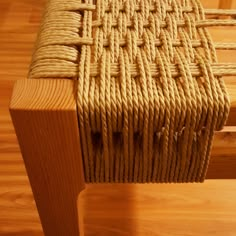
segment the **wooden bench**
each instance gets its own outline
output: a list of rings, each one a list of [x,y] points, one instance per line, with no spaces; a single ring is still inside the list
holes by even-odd
[[[45,235],[79,235],[78,220],[76,206],[79,194],[85,187],[81,153],[76,100],[76,81],[64,79],[34,79],[32,80],[20,80],[16,82],[14,88],[10,106],[10,111],[17,135],[36,202],[44,230]],[[231,79],[226,79],[226,83],[231,99],[231,107],[227,125],[223,131],[216,133],[212,153],[212,159],[209,166],[207,178],[213,179],[236,178],[236,153],[232,153],[231,148],[236,145],[236,133],[234,133],[236,124],[236,81]],[[226,145],[228,146],[228,151],[225,153]],[[220,151],[224,146],[224,154]],[[83,234],[82,226],[79,233]]]

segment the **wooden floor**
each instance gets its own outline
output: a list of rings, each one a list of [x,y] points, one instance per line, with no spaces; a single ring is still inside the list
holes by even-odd
[[[180,236],[207,235],[236,236],[236,180],[208,180],[204,184],[156,185],[89,185],[81,197],[82,207],[84,218],[85,236],[94,235],[111,236],[115,235],[130,236]],[[43,0],[0,0],[0,7],[0,236],[43,236],[36,208],[15,135],[8,111],[8,106],[14,80],[27,78],[27,71],[43,5]],[[213,38],[217,40],[231,41],[236,39],[235,29],[221,28],[212,31]],[[236,58],[232,52],[224,53],[219,53],[220,61],[231,61]],[[218,1],[205,1],[204,4],[208,7],[216,7]],[[215,150],[224,154],[224,147],[222,142],[222,150]],[[232,143],[232,148],[236,148],[236,141]]]

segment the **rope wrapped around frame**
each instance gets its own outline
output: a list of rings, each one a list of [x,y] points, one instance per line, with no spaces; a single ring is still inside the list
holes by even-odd
[[[236,74],[236,65],[226,66],[217,63],[215,48],[226,49],[232,49],[236,48],[235,44],[214,44],[206,27],[217,25],[236,25],[236,20],[218,20],[206,19],[204,10],[198,0],[98,0],[94,1],[90,0],[72,0],[64,2],[63,0],[51,0],[47,6],[33,57],[29,74],[29,78],[64,78],[77,80],[77,95],[78,117],[86,183],[87,182],[202,182],[205,177],[209,161],[214,131],[222,129],[229,113],[230,103],[224,82],[221,76],[225,74]],[[235,11],[216,11],[209,11],[210,14],[236,15]]]

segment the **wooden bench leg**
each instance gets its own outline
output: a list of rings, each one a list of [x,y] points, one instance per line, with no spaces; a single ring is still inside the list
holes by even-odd
[[[13,93],[10,105],[10,111],[18,139],[31,185],[38,210],[45,235],[48,236],[74,236],[81,235],[79,232],[77,210],[77,200],[79,193],[85,188],[81,155],[79,134],[76,107],[76,92],[74,88],[74,81],[70,80],[45,79],[35,80],[18,80],[14,87]]]

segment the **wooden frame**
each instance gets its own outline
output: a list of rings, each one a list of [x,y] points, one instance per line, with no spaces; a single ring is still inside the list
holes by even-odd
[[[77,203],[78,195],[85,187],[81,156],[75,98],[76,94],[73,81],[67,80],[22,80],[16,82],[14,88],[10,106],[10,111],[20,146],[31,185],[38,210],[45,235],[50,236],[54,235],[61,236],[74,236],[79,235],[78,219],[77,214]],[[83,235],[81,226],[80,235]]]
[[[38,210],[45,235],[70,236],[83,235],[83,227],[78,228],[77,205],[78,195],[85,187],[80,146],[79,132],[76,107],[76,82],[72,80],[60,79],[32,79],[17,81],[14,87],[13,93],[10,105],[10,111],[20,146]],[[236,137],[236,133],[226,132],[217,132],[213,146],[212,159],[209,166],[207,178],[236,178],[236,157],[234,151],[233,144]],[[230,85],[229,91],[231,98],[231,110],[228,124],[232,125],[236,125],[236,105],[235,86]],[[226,144],[233,147],[227,152],[219,153],[219,149]]]

